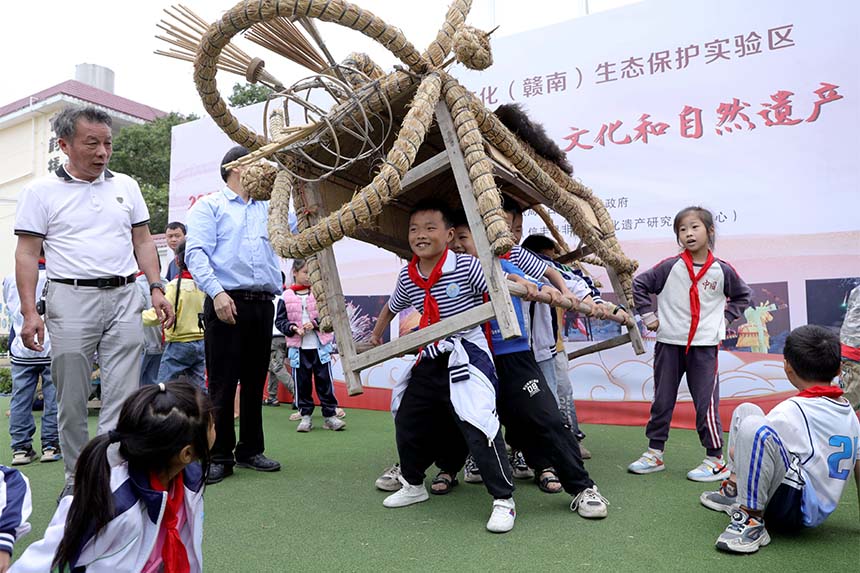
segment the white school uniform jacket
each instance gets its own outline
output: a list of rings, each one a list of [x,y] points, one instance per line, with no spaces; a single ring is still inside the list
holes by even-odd
[[[148,472],[131,469],[126,462],[111,468],[111,484],[115,516],[98,535],[86,538],[77,557],[72,563],[72,571],[85,570],[89,573],[139,573],[147,562],[155,546],[165,510],[167,493],[150,489]],[[193,462],[183,470],[184,488],[185,523],[180,531],[180,537],[187,551],[191,573],[202,573],[203,478],[201,466]],[[58,546],[64,535],[65,523],[73,497],[67,495],[61,501],[46,531],[43,539],[30,545],[10,569],[10,573],[49,573]]]
[[[653,322],[655,309],[660,322],[656,337],[660,343],[687,346],[693,316],[690,299],[691,278],[682,257],[678,255],[663,260],[652,268],[636,277],[633,282],[633,297],[636,309],[646,324]],[[750,303],[751,290],[731,265],[715,257],[712,265],[698,283],[700,305],[697,328],[690,346],[716,346],[725,338],[727,325],[740,316]],[[650,297],[651,293],[657,295],[656,309]],[[697,274],[702,266],[694,265],[694,270]]]
[[[811,528],[820,525],[836,508],[856,462],[860,457],[860,423],[848,401],[822,397],[792,397],[778,404],[767,415],[767,419],[776,431],[784,447],[791,455],[790,468],[783,483],[802,490],[801,503],[804,525]]]
[[[31,525],[27,522],[32,510],[31,492],[28,479],[22,473],[15,469],[0,465],[0,551],[4,551],[12,555],[15,541],[30,531]]]

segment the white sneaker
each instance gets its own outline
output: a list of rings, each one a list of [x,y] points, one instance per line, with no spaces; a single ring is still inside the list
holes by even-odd
[[[599,492],[596,485],[582,491],[574,497],[570,507],[572,511],[576,512],[584,518],[595,519],[603,518],[607,516],[607,506],[609,503]]]
[[[637,474],[647,474],[665,470],[665,466],[661,455],[660,455],[650,448],[641,455],[639,459],[630,464],[627,468],[629,472]]]
[[[29,464],[35,460],[37,456],[36,452],[31,448],[26,449],[28,450],[18,450],[13,452],[13,456],[11,464],[12,466],[21,465],[25,465]]]
[[[338,431],[342,430],[346,427],[346,423],[339,418],[334,416],[324,418],[324,428],[334,431]]]
[[[309,415],[305,416],[302,416],[300,422],[297,427],[297,432],[301,432],[303,433],[310,432],[313,427],[312,421],[312,417]]]
[[[466,459],[464,469],[464,481],[467,483],[482,483],[482,477],[479,469],[472,456],[470,454]]]
[[[429,500],[429,495],[423,483],[419,485],[411,485],[401,476],[399,477],[402,487],[398,491],[387,497],[383,500],[383,505],[388,508],[395,508],[404,507]]]
[[[394,465],[386,469],[380,477],[375,481],[375,485],[379,490],[392,492],[397,491],[403,486],[399,480],[401,473],[399,464],[394,464]]]
[[[514,526],[516,516],[515,503],[511,497],[510,499],[495,499],[493,503],[493,509],[490,517],[486,525],[488,531],[496,533],[505,533],[511,530]]]
[[[712,482],[721,481],[727,479],[731,474],[730,470],[722,457],[716,460],[706,457],[701,464],[687,473],[687,478],[693,481],[702,482]]]

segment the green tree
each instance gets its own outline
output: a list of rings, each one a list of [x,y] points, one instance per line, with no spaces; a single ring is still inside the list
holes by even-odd
[[[247,83],[243,84],[237,82],[233,87],[233,94],[229,96],[228,101],[231,107],[244,107],[253,104],[266,101],[269,95],[273,93],[273,90],[261,84],[251,84]]]
[[[163,232],[167,223],[168,212],[171,136],[171,129],[175,126],[197,118],[194,114],[187,116],[174,112],[148,123],[131,125],[122,128],[113,142],[114,149],[110,164],[111,168],[135,178],[140,185],[143,196],[150,213],[150,228],[154,234]]]

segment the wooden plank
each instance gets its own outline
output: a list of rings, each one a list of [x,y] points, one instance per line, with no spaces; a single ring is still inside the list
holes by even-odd
[[[594,253],[593,249],[588,245],[583,245],[572,251],[562,255],[555,260],[558,262],[564,264],[574,261]]]
[[[456,315],[429,326],[402,336],[397,339],[377,347],[365,351],[351,358],[350,365],[357,371],[365,369],[395,357],[401,356],[447,336],[453,333],[470,328],[483,323],[492,318],[494,313],[491,303],[484,303],[465,312]]]
[[[578,349],[572,352],[568,353],[568,360],[572,360],[579,357],[601,351],[617,347],[625,344],[631,340],[630,333],[624,333],[624,334],[611,338],[583,348]]]
[[[506,276],[502,271],[499,261],[492,253],[483,222],[480,216],[472,185],[451,115],[445,103],[441,101],[436,104],[436,119],[444,142],[460,195],[461,200],[478,254],[488,288],[490,300],[503,338],[508,339],[522,336],[507,284]]]
[[[640,355],[645,353],[645,346],[638,327],[635,323],[631,326],[627,324],[627,330],[629,334],[630,341],[636,354]],[[613,268],[606,266],[605,269],[613,289],[620,302],[626,302],[626,297],[619,279]],[[633,318],[633,309],[629,309],[628,314]]]
[[[532,198],[532,203],[540,203],[552,208],[549,202],[542,196],[510,161],[504,155],[500,150],[491,145],[489,147],[489,154],[494,163],[496,170],[496,175],[516,187],[526,195]],[[579,205],[586,220],[594,227],[598,229],[600,228],[597,218],[588,202],[578,196],[572,195],[570,198]]]
[[[351,396],[363,393],[360,376],[351,364],[352,358],[356,355],[355,346],[346,309],[342,286],[339,276],[333,248],[329,247],[317,253],[322,279],[325,285],[325,293],[328,307],[331,318],[348,393]],[[309,212],[307,216],[311,225],[316,224],[325,214],[318,183],[307,183],[305,187],[305,194],[306,206]]]
[[[449,160],[447,152],[443,151],[407,171],[401,181],[401,193],[404,193],[426,181],[446,171],[449,164]]]
[[[491,159],[494,169],[494,175],[502,179],[506,182],[515,187],[528,201],[529,205],[534,204],[544,204],[548,203],[547,199],[531,186],[529,182],[510,171],[493,159]]]

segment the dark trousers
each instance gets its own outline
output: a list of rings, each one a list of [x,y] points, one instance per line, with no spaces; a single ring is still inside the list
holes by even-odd
[[[410,380],[395,418],[396,438],[402,476],[409,484],[416,485],[423,483],[425,472],[435,461],[442,470],[454,474],[460,469],[467,454],[471,453],[480,471],[485,486],[494,499],[506,499],[511,497],[514,490],[512,472],[500,431],[491,443],[482,431],[463,421],[456,414],[450,400],[449,375],[447,363],[449,358],[447,354],[432,359],[423,359],[413,368]]]
[[[301,415],[312,415],[314,410],[313,391],[314,385],[324,417],[330,417],[336,414],[337,401],[334,395],[330,366],[330,362],[325,364],[320,361],[319,352],[315,349],[300,349],[299,367],[293,370],[293,377],[295,381],[296,393],[296,403]]]
[[[216,440],[212,450],[212,462],[233,466],[235,459],[246,460],[264,451],[261,398],[268,370],[274,311],[272,301],[258,300],[250,301],[234,298],[237,313],[235,325],[228,325],[217,318],[211,298],[207,297],[204,303],[205,339],[205,355],[209,384],[209,393],[215,409]],[[235,391],[241,381],[240,399],[239,442],[237,443],[233,415]]]
[[[565,424],[556,402],[531,351],[523,351],[496,356],[495,361],[499,384],[497,408],[502,423],[506,429],[506,435],[512,448],[521,450],[528,464],[539,471],[550,467],[554,468],[565,491],[573,496],[594,485],[584,466],[577,441]]]
[[[670,425],[682,376],[686,373],[687,383],[696,412],[696,427],[701,443],[706,449],[708,455],[717,456],[722,455],[722,429],[719,410],[718,346],[691,346],[686,353],[685,346],[656,342],[654,354],[654,397],[646,430],[650,448],[663,450],[668,437]]]

